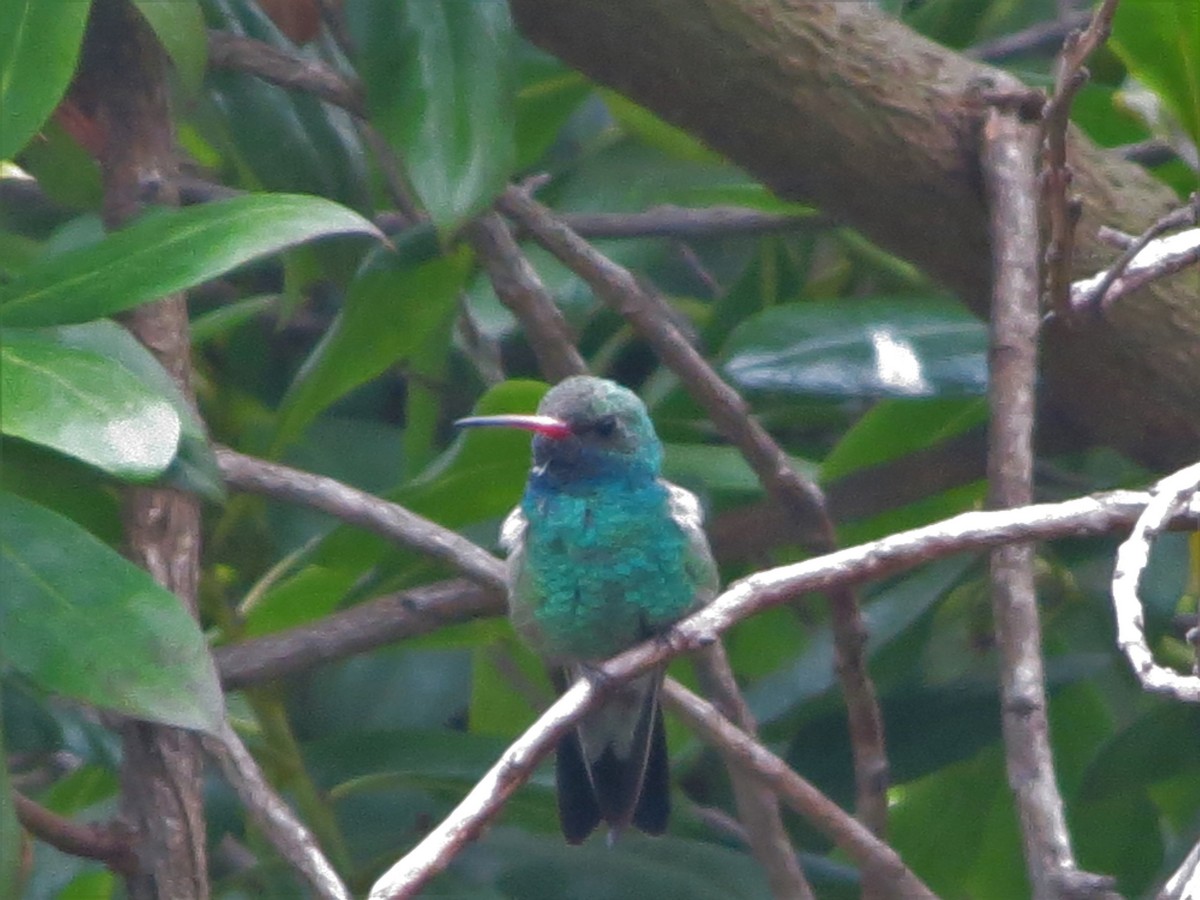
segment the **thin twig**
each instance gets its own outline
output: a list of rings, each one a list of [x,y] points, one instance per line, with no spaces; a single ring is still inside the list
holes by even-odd
[[[587,373],[586,364],[576,348],[568,325],[535,270],[522,253],[506,222],[495,213],[487,213],[471,223],[464,231],[482,262],[498,298],[521,322],[529,344],[536,356],[543,375],[553,383],[573,375]]]
[[[826,217],[815,214],[792,215],[765,213],[757,210],[726,206],[695,208],[664,205],[633,213],[563,213],[562,220],[581,237],[597,239],[660,237],[682,239],[765,234],[801,230],[816,230],[830,227],[831,223]]]
[[[332,479],[241,454],[226,448],[219,448],[216,453],[222,477],[230,487],[294,502],[324,511],[343,521],[359,525],[384,537],[413,548],[452,565],[467,576],[486,586],[503,588],[503,572],[497,569],[495,558],[470,541],[396,504],[385,501]]]
[[[225,690],[232,690],[306,671],[312,668],[406,638],[429,633],[443,627],[477,618],[503,614],[506,608],[503,594],[495,588],[484,588],[460,578],[423,586],[376,598],[324,617],[315,622],[216,648],[214,656]],[[497,577],[503,576],[503,563],[498,559],[494,561]]]
[[[969,47],[964,52],[964,56],[981,61],[994,63],[1003,61],[1019,55],[1048,51],[1060,47],[1069,33],[1087,25],[1091,15],[1087,11],[1075,12],[1064,18],[1036,24],[1020,31]]]
[[[1151,543],[1177,510],[1200,494],[1200,463],[1179,471],[1163,479],[1154,486],[1152,499],[1138,520],[1131,534],[1118,550],[1111,589],[1117,625],[1117,642],[1129,661],[1143,688],[1150,692],[1164,694],[1186,702],[1200,703],[1200,677],[1180,674],[1155,663],[1144,629],[1144,613],[1138,594],[1139,581],[1148,563]]]
[[[771,788],[750,776],[743,766],[733,765],[726,759],[739,820],[744,828],[746,842],[752,854],[766,873],[773,896],[806,900],[815,896],[801,868],[783,821],[778,798]],[[739,688],[722,643],[718,640],[695,656],[695,668],[703,691],[728,722],[734,724],[750,740],[757,739],[757,724]]]
[[[984,178],[991,216],[994,267],[989,350],[989,404],[991,412],[988,459],[989,506],[1012,509],[1030,503],[1033,491],[1033,439],[1038,327],[1038,224],[1035,153],[1038,132],[1015,115],[992,109],[984,125],[982,156]],[[995,549],[991,556],[993,610],[1001,661],[1000,675],[1005,756],[1009,782],[1015,792],[1026,861],[1035,900],[1061,898],[1080,886],[1104,888],[1109,884],[1076,869],[1050,746],[1045,680],[1031,543],[1016,543]]]
[[[1152,242],[1146,246],[1138,256],[1127,265],[1123,274],[1115,279],[1099,301],[1100,308],[1106,308],[1118,300],[1145,287],[1155,281],[1176,274],[1200,263],[1200,229],[1190,229]],[[1087,308],[1088,298],[1096,294],[1096,287],[1106,273],[1102,272],[1092,277],[1077,282],[1071,286],[1071,307],[1080,309]]]
[[[1076,94],[1090,76],[1084,65],[1092,52],[1108,39],[1118,0],[1102,0],[1086,29],[1069,34],[1056,63],[1054,92],[1042,111],[1044,156],[1041,176],[1044,213],[1047,227],[1047,241],[1045,255],[1045,308],[1069,320],[1069,294],[1073,267],[1074,233],[1080,212],[1079,200],[1071,196],[1070,188],[1073,177],[1067,161],[1067,137],[1071,105]]]
[[[1188,205],[1172,211],[1163,216],[1150,226],[1127,247],[1122,254],[1105,272],[1101,273],[1095,284],[1089,288],[1079,302],[1096,310],[1100,308],[1110,289],[1125,273],[1129,266],[1155,238],[1168,231],[1200,224],[1200,192],[1194,192]],[[1073,296],[1076,292],[1073,284],[1071,301],[1073,308],[1076,302]]]
[[[358,117],[366,116],[365,103],[360,86],[324,63],[281,50],[263,41],[219,30],[208,30],[208,65],[212,68],[238,71],[254,75],[267,82],[286,89],[306,92],[343,109]]]
[[[272,845],[306,881],[321,900],[350,900],[351,895],[325,856],[313,835],[269,785],[251,754],[226,719],[220,739],[206,736],[201,740],[207,752],[216,760],[227,780],[234,789],[246,809]]]
[[[814,521],[819,527],[819,539],[811,544],[818,553],[836,547],[835,529],[820,489],[793,469],[785,453],[751,414],[746,403],[715,371],[674,325],[661,299],[642,286],[632,274],[597,251],[522,189],[510,188],[501,197],[496,206],[530,233],[540,243],[589,284],[600,299],[629,321],[708,413],[712,422],[741,452],[765,488],[787,510],[794,526],[804,531]],[[884,745],[882,718],[864,657],[866,631],[855,595],[841,587],[829,595],[839,674],[847,707],[854,759],[858,815],[880,836],[886,831],[888,766]]]
[[[687,725],[717,749],[733,768],[747,773],[765,785],[794,811],[806,819],[827,837],[877,883],[888,885],[887,896],[915,900],[935,900],[935,895],[908,869],[895,851],[854,818],[848,815],[817,788],[797,774],[782,760],[734,725],[714,707],[673,680],[668,680],[664,686],[663,699]]]
[[[128,875],[138,870],[138,859],[132,833],[116,823],[98,824],[80,824],[53,812],[15,790],[12,795],[18,821],[32,836],[69,855],[99,861],[115,872]]]
[[[1179,867],[1168,880],[1161,891],[1157,896],[1157,900],[1196,900],[1200,895],[1200,843],[1196,843]]]

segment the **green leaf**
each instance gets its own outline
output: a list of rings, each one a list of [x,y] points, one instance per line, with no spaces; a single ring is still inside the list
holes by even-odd
[[[223,697],[204,637],[177,597],[157,584],[149,575],[67,519],[13,495],[0,492],[0,585],[0,659],[44,689],[116,711],[129,716],[218,734],[223,718]]]
[[[202,85],[207,59],[207,36],[203,15],[197,0],[133,0],[135,5],[154,31],[176,68],[185,87],[192,93],[197,93]]]
[[[977,398],[887,399],[876,404],[846,432],[821,464],[821,479],[826,485],[861,469],[879,465],[921,450],[986,422],[988,409],[985,402]]]
[[[1175,115],[1193,142],[1200,145],[1200,6],[1193,0],[1125,0],[1117,8],[1110,44],[1134,77],[1152,89]]]
[[[305,362],[281,404],[276,448],[295,439],[313,419],[333,402],[420,349],[424,343],[435,336],[448,315],[452,315],[469,267],[469,255],[465,251],[412,268],[394,258],[382,256],[377,266],[361,274],[349,289],[344,309]]]
[[[193,406],[182,394],[171,377],[152,354],[123,327],[109,319],[48,330],[63,346],[99,354],[119,364],[157,396],[164,398],[170,403],[182,424],[178,450],[167,473],[168,479],[177,487],[195,492],[215,501],[223,500],[225,492],[218,465],[203,424]]]
[[[0,292],[0,322],[9,325],[46,325],[75,323],[99,318],[202,283],[247,262],[309,240],[333,234],[356,233],[383,237],[376,227],[354,211],[320,197],[261,193],[177,210],[154,210],[128,227],[107,236],[99,243],[38,261]]]
[[[931,297],[884,297],[880,298],[797,303],[770,308],[736,328],[723,352],[725,373],[739,388],[811,396],[868,398],[883,397],[975,396],[986,390],[986,327],[951,299]]]
[[[57,107],[73,76],[90,7],[88,0],[64,3],[60,0],[9,0],[0,19],[0,159],[12,158],[36,133]]]
[[[601,90],[601,95],[613,118],[629,133],[636,137],[648,146],[660,151],[672,159],[713,165],[724,163],[723,157],[704,146],[688,133],[667,123],[650,111],[617,93],[610,90]]]
[[[23,839],[23,832],[17,821],[11,788],[8,775],[7,755],[5,748],[3,716],[0,716],[0,900],[18,900],[21,893],[21,851]],[[4,685],[0,682],[0,692]]]
[[[360,67],[372,120],[400,155],[416,191],[440,232],[451,232],[468,217],[486,206],[504,188],[515,162],[514,120],[515,40],[507,3],[502,0],[408,0],[364,0],[352,22],[361,51]]]
[[[52,448],[124,479],[145,480],[162,474],[174,459],[180,440],[180,417],[167,399],[147,386],[115,359],[92,350],[73,347],[51,332],[28,329],[6,329],[0,351],[0,387],[5,401],[0,406],[0,429],[6,434]]]

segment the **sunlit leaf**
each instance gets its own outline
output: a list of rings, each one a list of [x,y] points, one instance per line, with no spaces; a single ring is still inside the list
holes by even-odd
[[[723,371],[739,388],[797,395],[836,397],[914,397],[979,395],[986,389],[986,327],[952,300],[926,297],[898,297],[797,303],[770,308],[736,328],[723,351]]]
[[[0,405],[0,429],[6,434],[49,447],[122,478],[145,480],[163,473],[175,457],[181,434],[180,417],[167,398],[151,389],[115,359],[92,350],[73,347],[48,330],[6,329],[0,351],[0,387],[5,401]]]

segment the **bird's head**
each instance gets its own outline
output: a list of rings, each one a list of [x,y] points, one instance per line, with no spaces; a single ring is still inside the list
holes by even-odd
[[[536,415],[506,415],[475,417],[459,420],[456,424],[463,427],[484,426],[503,426],[520,428],[534,432],[533,450],[535,473],[563,486],[615,479],[657,478],[661,468],[662,447],[643,403],[633,392],[609,380],[588,376],[576,376],[565,380],[549,391],[539,405]]]

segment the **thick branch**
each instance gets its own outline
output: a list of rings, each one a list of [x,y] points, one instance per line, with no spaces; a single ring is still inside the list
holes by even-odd
[[[1029,503],[1032,497],[1034,399],[1039,313],[1039,250],[1034,160],[1037,132],[1014,115],[991,110],[985,126],[982,153],[985,183],[992,215],[995,278],[989,351],[989,404],[992,412],[988,454],[989,500],[993,507],[1010,508]],[[1015,543],[994,550],[991,557],[993,607],[1001,659],[1001,697],[1007,771],[1019,811],[1026,863],[1035,899],[1046,900],[1060,896],[1057,875],[1075,865],[1050,751],[1043,661],[1033,567],[1033,546]]]
[[[176,169],[164,51],[146,21],[128,0],[94,0],[72,96],[82,113],[93,120],[100,137],[98,151],[104,190],[103,213],[106,229],[117,229],[149,204],[177,204]],[[126,876],[127,893],[134,900],[209,896],[202,790],[202,758],[195,736],[187,731],[130,720],[123,726],[122,811],[139,835],[139,870]],[[197,497],[166,488],[139,488],[125,490],[123,512],[127,552],[195,616],[200,544],[200,511]],[[184,296],[174,294],[131,311],[123,320],[131,332],[152,351],[186,397],[191,398],[188,318]]]
[[[762,180],[784,198],[817,203],[824,212],[855,227],[882,246],[916,263],[982,313],[990,298],[990,247],[976,147],[980,111],[963,100],[984,79],[1001,88],[1020,88],[1011,77],[925,40],[867,3],[749,0],[512,0],[513,11],[526,36],[597,81],[620,91],[698,137]],[[1091,440],[1112,444],[1151,466],[1175,467],[1191,460],[1200,441],[1200,308],[1189,285],[1163,281],[1112,309],[1105,320],[1070,328],[1058,322],[1046,330],[1044,382],[1056,411]],[[1178,203],[1172,192],[1136,165],[1102,152],[1072,130],[1068,150],[1075,192],[1084,200],[1073,278],[1089,275],[1106,266],[1114,253],[1094,238],[1101,223],[1135,234]]]

